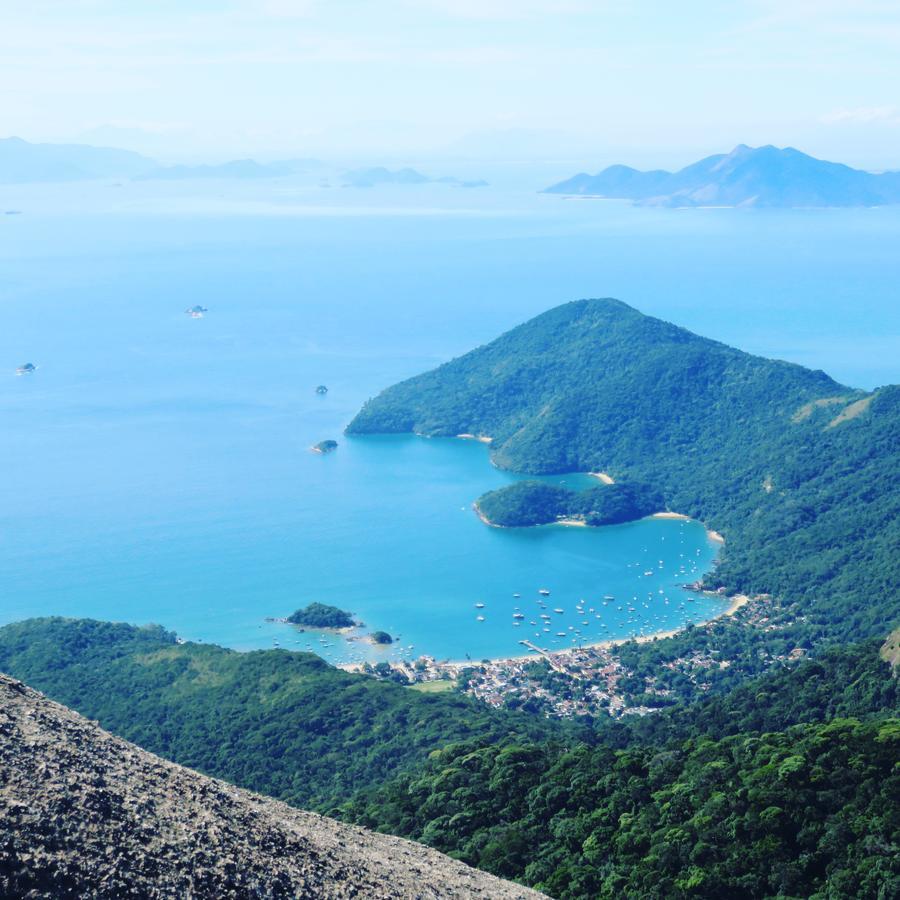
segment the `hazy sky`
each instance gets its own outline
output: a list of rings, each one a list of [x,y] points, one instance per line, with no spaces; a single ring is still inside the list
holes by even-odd
[[[741,143],[792,144],[820,156],[873,167],[900,167],[900,2],[805,0],[657,0],[223,0],[0,0],[0,132],[37,140],[86,140],[133,147],[171,158],[298,155],[373,155],[412,159],[438,155],[540,156],[673,165]]]

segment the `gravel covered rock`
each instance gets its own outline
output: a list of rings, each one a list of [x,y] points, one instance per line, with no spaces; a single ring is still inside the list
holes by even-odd
[[[476,898],[483,900],[536,900],[541,894],[472,869],[429,848],[298,810],[170,763],[106,732],[93,723],[13,679],[0,675],[0,897],[69,898],[354,898],[361,900],[392,898]]]

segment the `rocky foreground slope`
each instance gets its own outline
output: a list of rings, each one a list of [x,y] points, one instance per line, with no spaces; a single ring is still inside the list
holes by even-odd
[[[0,897],[358,898],[482,898],[492,900],[539,898],[543,895],[477,871],[421,845],[342,824],[248,792],[165,761],[103,731],[98,726],[13,679],[0,675]]]

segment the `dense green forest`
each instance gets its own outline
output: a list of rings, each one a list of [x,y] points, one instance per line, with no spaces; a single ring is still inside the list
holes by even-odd
[[[561,518],[577,519],[593,526],[616,524],[635,520],[661,510],[663,501],[659,492],[647,486],[635,483],[602,484],[586,490],[576,491],[536,481],[522,481],[483,494],[476,502],[476,509],[489,523],[505,527],[531,526],[552,523]]]
[[[474,736],[489,742],[517,733],[534,739],[571,735],[573,728],[534,717],[494,710],[458,694],[426,694],[335,669],[315,655],[277,650],[241,653],[210,645],[178,644],[172,634],[160,628],[54,618],[24,621],[0,628],[0,670],[22,680],[139,746],[182,764],[309,809],[328,810],[362,788],[377,784],[407,767],[421,763],[433,749]]]
[[[865,721],[849,718],[757,735],[742,734],[716,741],[689,738],[678,749],[585,747],[563,750],[538,744],[509,742],[498,747],[470,741],[433,753],[424,771],[406,775],[348,811],[362,824],[412,837],[488,871],[527,882],[562,900],[616,898],[896,897],[900,891],[900,769],[900,718]]]
[[[897,622],[900,560],[900,386],[884,387],[869,395],[838,384],[826,375],[787,363],[758,358],[642,314],[616,300],[584,300],[557,307],[456,360],[393,387],[367,403],[347,429],[352,434],[410,431],[431,435],[490,434],[492,460],[500,466],[526,472],[606,471],[618,481],[647,483],[662,493],[667,508],[696,517],[728,538],[718,566],[706,579],[707,586],[752,595],[772,595],[765,603],[766,628],[741,625],[753,616],[690,631],[671,640],[627,647],[628,665],[659,674],[659,663],[701,649],[731,662],[713,675],[714,689],[727,689],[793,650],[884,635]]]
[[[771,672],[726,695],[642,719],[600,725],[597,744],[563,747],[559,743],[508,741],[499,746],[471,740],[432,754],[424,770],[408,772],[346,805],[344,815],[356,822],[422,841],[480,867],[533,885],[562,900],[608,897],[900,897],[900,686],[873,642],[824,652],[821,658]]]

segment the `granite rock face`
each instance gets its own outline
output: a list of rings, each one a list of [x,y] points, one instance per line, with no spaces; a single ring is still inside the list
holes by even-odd
[[[484,900],[537,900],[541,894],[472,869],[429,848],[304,812],[170,763],[106,732],[93,723],[13,679],[0,675],[0,896],[42,898],[356,898],[362,900],[397,898],[480,898]]]

